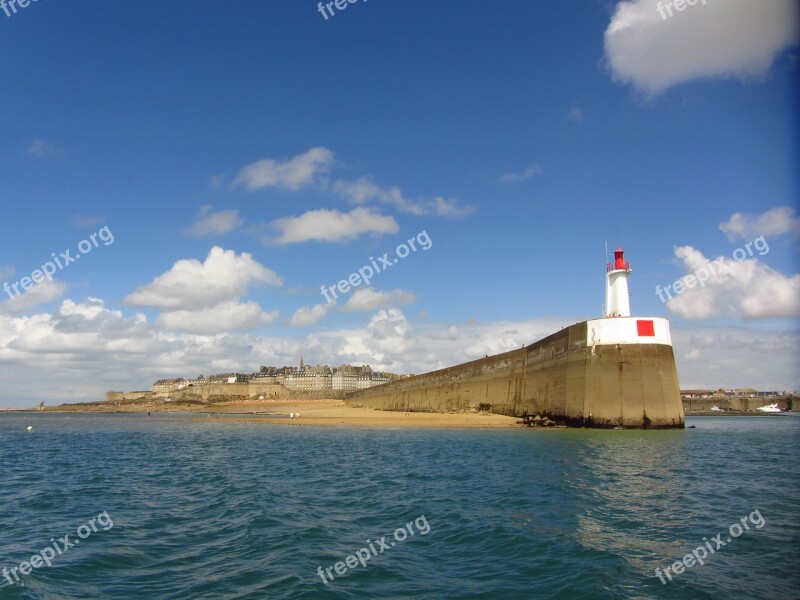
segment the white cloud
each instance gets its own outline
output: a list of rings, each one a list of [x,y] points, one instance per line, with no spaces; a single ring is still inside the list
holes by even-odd
[[[255,301],[241,302],[231,300],[221,303],[215,306],[193,311],[183,310],[163,312],[156,321],[156,326],[167,330],[198,334],[210,334],[255,328],[272,323],[278,318],[280,312],[276,311],[266,313]]]
[[[456,200],[449,200],[441,197],[437,197],[432,200],[433,212],[438,216],[454,218],[459,218],[467,216],[475,212],[476,209],[472,206],[459,206]]]
[[[411,336],[411,328],[404,314],[398,309],[393,308],[386,310],[381,310],[371,318],[367,328],[378,360],[384,360],[388,354],[395,355],[400,352],[404,353],[413,351],[417,341]]]
[[[383,187],[376,184],[368,177],[362,177],[356,180],[337,180],[333,186],[333,190],[338,194],[353,203],[361,205],[375,201],[379,203],[391,206],[400,212],[421,216],[431,214],[448,217],[460,217],[473,213],[475,209],[468,206],[460,207],[457,201],[441,198],[412,200],[405,197],[399,187]]]
[[[334,191],[343,197],[356,204],[365,204],[372,201],[377,201],[383,204],[391,205],[400,212],[405,212],[419,216],[427,214],[427,209],[423,203],[410,200],[404,197],[400,189],[396,186],[388,187],[380,187],[367,177],[363,177],[353,181],[339,180],[334,183]]]
[[[336,306],[336,302],[318,304],[311,307],[300,307],[293,315],[289,324],[294,327],[304,327],[316,324],[323,318]]]
[[[539,165],[532,165],[527,167],[518,173],[508,172],[503,174],[499,179],[500,182],[504,184],[510,184],[522,182],[532,178],[541,174],[542,170]]]
[[[21,314],[36,306],[57,300],[63,296],[67,288],[66,284],[56,281],[43,280],[18,296],[14,296],[0,303],[0,313],[11,314]]]
[[[331,150],[323,147],[315,147],[302,154],[286,160],[263,159],[241,168],[230,187],[243,187],[249,191],[272,187],[298,191],[312,185],[332,192],[354,204],[363,205],[373,202],[389,206],[400,212],[420,216],[433,214],[446,217],[461,217],[472,213],[475,209],[469,206],[460,206],[456,200],[447,200],[441,197],[430,198],[410,199],[404,196],[401,189],[396,186],[384,187],[377,184],[369,177],[361,177],[355,180],[339,179],[331,185],[325,176],[334,168],[335,156]],[[219,175],[214,181],[216,185],[221,185],[222,180]]]
[[[318,177],[328,172],[334,161],[334,153],[325,147],[313,147],[306,152],[285,160],[263,159],[246,166],[239,170],[231,187],[244,187],[247,191],[251,191],[271,187],[282,188],[295,191],[313,184],[318,181]]]
[[[761,236],[777,236],[787,233],[800,234],[800,218],[795,216],[793,206],[781,206],[769,210],[757,216],[735,212],[729,220],[718,225],[720,229],[732,242],[738,238],[749,240]]]
[[[224,210],[216,212],[212,212],[213,208],[211,205],[205,205],[200,208],[198,213],[196,222],[185,230],[186,234],[193,237],[203,237],[213,235],[223,235],[232,231],[239,227],[243,222],[239,215],[237,210]]]
[[[704,286],[695,282],[694,287],[685,289],[680,295],[674,295],[666,304],[669,311],[686,319],[708,319],[723,317],[751,320],[755,319],[788,318],[800,316],[800,273],[788,277],[772,269],[754,257],[739,261],[726,257],[709,260],[698,250],[690,246],[675,247],[675,256],[680,260],[687,275],[705,279]]]
[[[41,139],[34,139],[28,146],[25,152],[27,156],[38,159],[41,159],[54,156],[59,156],[60,154],[59,150],[53,145]]]
[[[648,94],[654,95],[682,82],[709,77],[730,77],[751,78],[766,75],[777,54],[800,40],[800,13],[797,0],[711,0],[706,4],[702,0],[680,12],[673,11],[673,17],[663,18],[658,8],[659,0],[619,1],[605,35],[605,57],[615,79],[631,83]]]
[[[340,242],[352,240],[365,233],[396,233],[400,227],[393,217],[381,215],[367,208],[360,207],[346,213],[335,210],[325,209],[312,210],[296,217],[290,217],[279,219],[271,223],[271,227],[278,230],[280,234],[276,237],[264,241],[278,245],[310,241]]]
[[[170,270],[158,277],[152,282],[138,288],[124,299],[125,304],[136,306],[148,306],[165,309],[178,310],[196,310],[214,306],[228,300],[239,299],[245,294],[250,285],[259,283],[280,286],[282,282],[275,272],[254,260],[251,254],[243,253],[237,256],[234,250],[225,250],[218,246],[214,246],[203,263],[195,259],[185,259],[177,261]]]
[[[355,312],[358,311],[369,311],[381,308],[387,308],[393,306],[399,306],[413,303],[416,299],[416,295],[412,292],[400,289],[396,289],[390,292],[381,292],[369,287],[356,290],[344,306],[342,310]]]

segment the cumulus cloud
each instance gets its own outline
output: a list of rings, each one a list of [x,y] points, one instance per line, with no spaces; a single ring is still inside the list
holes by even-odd
[[[334,161],[334,153],[329,149],[322,147],[313,147],[306,152],[285,160],[263,159],[248,165],[239,170],[231,187],[243,187],[248,191],[253,191],[265,188],[276,187],[296,191],[309,186],[317,182],[319,177],[330,170]]]
[[[239,215],[237,210],[222,210],[217,212],[213,212],[213,205],[204,205],[199,210],[195,223],[186,229],[185,233],[192,237],[202,237],[216,235],[223,235],[237,229],[243,222]]]
[[[273,187],[294,191],[298,191],[315,184],[320,190],[330,191],[354,204],[363,205],[374,203],[390,206],[399,212],[418,216],[431,215],[453,218],[463,217],[474,212],[475,208],[471,206],[462,206],[457,200],[440,197],[411,199],[405,196],[398,186],[380,186],[369,177],[363,177],[353,180],[340,179],[331,184],[326,177],[335,167],[335,154],[329,149],[322,147],[315,147],[302,154],[284,160],[265,159],[255,162],[240,169],[230,187],[235,188],[240,187],[250,191]],[[223,179],[219,175],[214,181],[220,186]]]
[[[279,231],[279,236],[272,238],[265,238],[265,242],[281,245],[308,241],[341,242],[352,240],[365,233],[396,233],[400,227],[393,217],[381,215],[368,208],[360,207],[346,213],[330,209],[311,210],[299,216],[282,218],[272,222],[269,226]]]
[[[759,236],[777,236],[787,233],[800,234],[800,218],[796,217],[794,208],[790,206],[781,206],[769,210],[757,216],[737,212],[732,215],[729,220],[720,224],[719,228],[727,236],[730,241],[734,241],[738,238],[750,240]]]
[[[11,314],[21,314],[36,306],[60,299],[66,291],[67,287],[64,283],[57,281],[43,280],[18,296],[14,296],[0,303],[0,313]]]
[[[343,308],[346,311],[369,311],[381,308],[387,308],[391,306],[398,306],[413,303],[416,299],[416,295],[412,292],[400,289],[396,289],[390,292],[382,292],[369,288],[363,288],[355,291]]]
[[[768,72],[778,53],[800,41],[800,9],[796,0],[772,0],[764,1],[738,0],[710,1],[706,4],[702,0],[678,13],[674,8],[671,18],[664,9],[665,2],[661,2],[664,18],[659,10],[659,0],[626,0],[618,3],[605,34],[605,55],[607,63],[615,79],[632,83],[647,94],[654,95],[682,82],[709,77],[728,77],[751,78],[763,76]]]
[[[172,310],[196,310],[211,307],[228,300],[241,298],[252,284],[282,285],[282,281],[273,270],[265,267],[253,259],[252,255],[244,252],[237,256],[234,250],[225,250],[218,246],[214,246],[203,263],[195,259],[185,259],[177,261],[170,270],[159,276],[152,282],[138,288],[124,299],[125,304],[136,306],[144,306]]]
[[[541,174],[542,170],[539,165],[532,165],[527,167],[520,172],[519,173],[509,172],[504,173],[499,179],[500,183],[507,184],[513,184],[528,180]]]
[[[107,309],[101,299],[88,298],[80,304],[66,298],[53,314],[41,314],[11,319],[0,317],[0,361],[24,362],[25,357],[38,356],[38,364],[46,363],[57,371],[63,364],[82,370],[74,376],[85,375],[85,369],[91,369],[90,356],[98,356],[103,352],[133,352],[141,346],[136,339],[146,330],[146,318],[138,314],[128,318],[124,317],[121,312]],[[128,342],[132,344],[128,347],[124,346]],[[30,391],[30,384],[25,387]],[[48,357],[53,360],[52,366]]]
[[[323,318],[336,306],[336,302],[318,304],[311,307],[300,307],[293,315],[289,324],[293,327],[304,327],[316,324]]]
[[[423,216],[427,211],[423,204],[405,198],[399,187],[380,187],[367,177],[363,177],[353,181],[339,180],[334,183],[334,191],[355,204],[363,204],[373,201],[377,201],[381,203],[391,205],[399,211]]]
[[[167,330],[198,334],[209,334],[249,329],[270,324],[279,317],[279,311],[265,312],[255,301],[241,302],[230,300],[214,306],[192,311],[188,310],[168,311],[161,314],[156,322],[156,326]]]
[[[410,352],[414,348],[416,341],[410,334],[411,328],[405,315],[398,309],[393,308],[386,310],[381,310],[371,318],[367,328],[376,351],[376,359],[385,360],[385,356],[390,353],[395,354],[399,352]]]
[[[398,186],[384,187],[378,185],[368,177],[362,177],[355,180],[337,180],[332,187],[335,192],[352,203],[362,205],[371,202],[376,202],[393,207],[400,212],[421,216],[431,214],[448,217],[458,217],[465,216],[475,211],[474,207],[462,206],[455,200],[448,200],[441,197],[413,200],[405,197]]]
[[[467,216],[475,212],[475,207],[471,206],[460,206],[458,201],[446,199],[442,197],[437,197],[432,200],[432,210],[435,215],[440,216],[454,218],[459,218]]]
[[[0,396],[0,405],[13,406],[30,406],[39,400],[64,399],[100,399],[105,389],[121,389],[122,384],[141,386],[148,380],[147,368],[157,364],[149,361],[163,360],[171,351],[170,344],[152,332],[143,315],[124,317],[120,312],[108,310],[101,300],[90,298],[80,304],[66,299],[53,314],[42,313],[24,317],[8,317],[0,314],[0,362],[3,366],[4,388]]]
[[[710,319],[720,317],[736,318],[745,320],[800,317],[800,274],[785,276],[759,261],[756,256],[749,258],[743,249],[737,249],[739,261],[723,256],[710,261],[698,250],[690,246],[675,247],[675,256],[681,262],[687,275],[680,279],[688,287],[665,303],[669,311],[686,319]],[[701,286],[700,279],[705,280]]]

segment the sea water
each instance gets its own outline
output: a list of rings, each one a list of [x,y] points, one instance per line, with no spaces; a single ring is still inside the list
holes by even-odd
[[[0,414],[0,598],[161,598],[166,599],[219,598],[676,598],[799,598],[799,474],[797,416],[687,418],[694,429],[661,431],[579,430],[358,429],[286,426],[182,415],[15,414]],[[707,549],[702,565],[690,559],[700,546]]]

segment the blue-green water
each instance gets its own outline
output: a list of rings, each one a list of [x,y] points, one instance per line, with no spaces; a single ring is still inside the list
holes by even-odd
[[[799,598],[798,417],[687,419],[698,428],[680,431],[320,429],[280,426],[219,419],[108,415],[0,414],[0,568],[12,569],[65,537],[74,545],[24,576],[12,586],[3,578],[0,598],[165,598],[749,598]],[[720,533],[729,538],[729,527],[757,509],[764,520],[755,526],[664,585],[655,574]],[[376,551],[365,561],[325,584],[317,573],[368,546],[369,539]],[[415,533],[401,542],[394,535],[399,527]],[[379,553],[377,539],[396,543]]]

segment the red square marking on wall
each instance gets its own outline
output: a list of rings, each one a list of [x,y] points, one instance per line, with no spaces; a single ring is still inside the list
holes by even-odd
[[[654,322],[651,320],[637,320],[637,328],[638,336],[655,336],[654,327]]]

